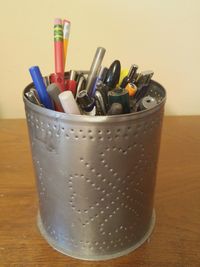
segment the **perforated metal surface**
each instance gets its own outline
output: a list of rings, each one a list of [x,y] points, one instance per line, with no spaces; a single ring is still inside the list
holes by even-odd
[[[152,229],[152,223],[153,201],[160,136],[165,98],[165,90],[158,84],[153,81],[152,94],[160,96],[160,104],[155,108],[135,114],[122,115],[109,117],[103,116],[96,117],[69,115],[48,110],[32,104],[24,98],[33,159],[36,175],[40,203],[39,228],[50,244],[60,251],[78,258],[89,259],[101,259],[110,258],[124,254],[135,248],[147,238]]]

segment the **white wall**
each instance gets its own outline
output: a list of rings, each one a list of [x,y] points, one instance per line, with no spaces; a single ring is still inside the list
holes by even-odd
[[[24,117],[24,110],[21,93],[23,89],[31,80],[28,70],[31,65],[39,65],[44,76],[54,71],[53,38],[53,21],[55,17],[68,18],[72,23],[68,55],[67,69],[85,69],[89,68],[97,46],[102,46],[107,49],[103,65],[109,66],[114,59],[119,59],[124,67],[129,67],[134,63],[139,65],[141,70],[153,69],[155,73],[154,78],[166,87],[168,97],[166,107],[166,114],[177,115],[200,114],[200,107],[199,103],[200,95],[200,1],[194,0],[142,0],[138,1],[130,0],[43,0],[20,0],[16,1],[2,1],[0,12],[0,29],[1,37],[0,62],[1,79],[0,118],[17,118]]]

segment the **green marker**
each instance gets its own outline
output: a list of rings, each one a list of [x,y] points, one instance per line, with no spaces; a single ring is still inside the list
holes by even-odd
[[[114,103],[120,103],[122,105],[123,109],[123,113],[130,113],[130,107],[129,94],[127,90],[122,88],[117,88],[113,90],[108,92],[108,96],[109,106],[112,107],[110,106]]]

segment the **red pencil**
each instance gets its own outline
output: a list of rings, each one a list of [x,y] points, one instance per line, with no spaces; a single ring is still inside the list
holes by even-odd
[[[55,71],[57,79],[56,78],[56,83],[60,88],[63,92],[64,90],[64,56],[63,37],[63,29],[62,20],[60,19],[55,19],[54,24],[54,46],[55,64]]]

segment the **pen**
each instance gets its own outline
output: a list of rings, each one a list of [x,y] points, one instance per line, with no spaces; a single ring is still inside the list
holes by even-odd
[[[137,89],[137,91],[134,97],[135,97],[137,103],[142,97],[144,97],[145,96],[148,90],[148,87],[150,83],[152,77],[154,73],[154,72],[150,70],[151,71],[144,71],[139,74],[135,83],[136,83]]]
[[[30,92],[26,92],[25,94],[28,100],[37,105],[42,106],[43,106],[35,95],[33,91],[28,91]]]
[[[106,109],[104,97],[102,91],[96,90],[95,95],[95,99],[96,111],[96,115],[106,115]]]
[[[45,87],[44,81],[39,68],[38,66],[34,66],[30,68],[29,67],[29,71],[31,75],[33,82],[38,93],[41,103],[47,108],[52,109],[54,110],[52,102],[46,90],[46,85]]]
[[[94,82],[94,84],[90,92],[90,96],[93,97],[94,97],[96,89],[102,84],[103,84],[106,78],[107,73],[108,69],[104,67],[101,67],[99,73]]]
[[[51,98],[54,102],[56,112],[57,111],[62,112],[64,111],[61,104],[59,97],[58,97],[61,92],[57,85],[54,83],[53,83],[49,85],[48,84],[47,91]]]
[[[30,87],[29,92],[32,92],[38,100],[40,102],[39,96],[37,90],[35,88],[31,88]]]
[[[80,91],[84,90],[86,85],[86,80],[84,76],[83,75],[79,75],[78,82],[77,83],[76,94],[75,99],[77,99],[77,95],[78,95]]]
[[[128,75],[129,71],[128,69],[122,69],[120,73],[120,75],[119,82],[117,87],[121,87],[120,86],[124,78]]]
[[[69,74],[69,78],[70,79],[66,80],[65,85],[65,89],[68,90],[72,91],[73,95],[76,96],[76,90],[77,82],[75,81],[76,73],[74,70],[71,70]]]
[[[138,65],[134,64],[131,66],[131,67],[127,76],[125,76],[120,85],[121,88],[125,88],[126,86],[129,82],[133,82],[138,68]]]
[[[54,24],[54,48],[55,66],[55,72],[59,79],[56,79],[56,84],[57,82],[60,88],[62,92],[63,90],[64,92],[64,58],[63,39],[63,31],[62,20],[60,19],[55,19]]]
[[[105,53],[106,52],[105,48],[101,47],[98,47],[97,49],[91,65],[88,77],[87,76],[86,87],[86,91],[87,91],[89,95],[91,95],[91,91],[94,84],[94,82],[100,67]]]
[[[67,55],[67,51],[69,39],[70,29],[70,21],[66,20],[64,20],[63,23],[63,39],[64,55],[64,70],[65,68]]]

